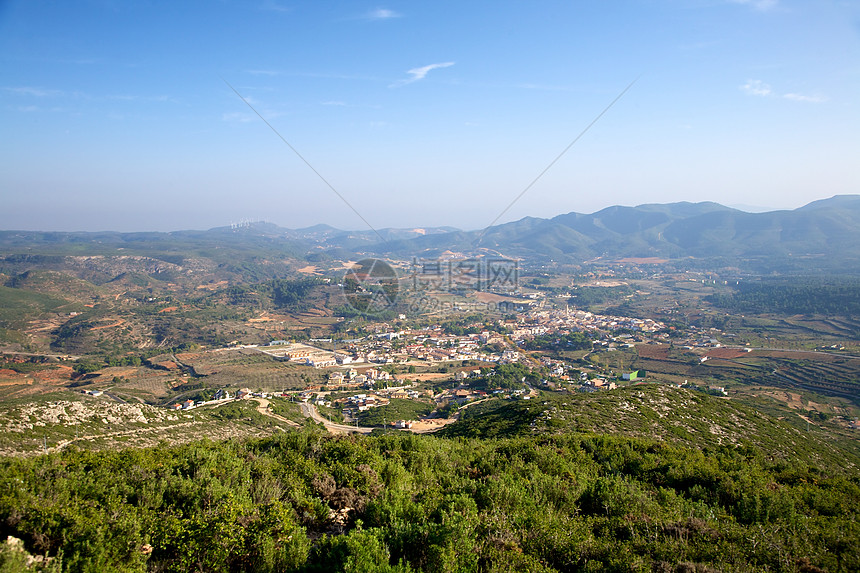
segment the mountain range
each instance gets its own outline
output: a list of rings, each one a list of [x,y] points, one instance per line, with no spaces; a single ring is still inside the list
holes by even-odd
[[[210,256],[234,261],[242,255],[292,257],[316,261],[376,255],[397,258],[442,256],[451,252],[467,256],[500,255],[521,258],[531,264],[579,265],[586,261],[635,259],[670,260],[688,267],[721,265],[759,272],[860,272],[860,195],[842,195],[810,203],[797,209],[749,213],[711,202],[646,204],[633,207],[614,206],[589,214],[572,212],[547,219],[530,217],[480,230],[464,231],[450,227],[345,231],[324,224],[300,229],[286,229],[270,223],[252,223],[236,227],[221,227],[203,231],[181,231],[166,233],[76,233],[17,231],[0,231],[0,249],[8,253],[60,252],[64,254],[110,253],[122,248],[127,254],[146,255],[176,263],[189,256]]]

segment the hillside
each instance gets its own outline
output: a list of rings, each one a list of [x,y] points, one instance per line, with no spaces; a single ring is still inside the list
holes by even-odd
[[[0,459],[0,522],[6,543],[0,546],[0,564],[25,570],[27,554],[42,558],[36,562],[68,571],[334,571],[338,572],[483,571],[591,571],[724,572],[742,571],[845,572],[858,570],[860,488],[853,479],[802,464],[787,464],[743,448],[724,447],[707,452],[650,440],[589,435],[475,440],[449,440],[396,433],[358,438],[331,438],[310,429],[259,440],[229,440],[114,452],[69,451],[37,458]]]
[[[114,450],[149,447],[162,443],[184,443],[205,438],[223,440],[234,438],[270,436],[291,426],[276,418],[265,416],[257,411],[257,401],[238,401],[186,411],[155,407],[147,404],[122,402],[106,397],[96,398],[73,392],[55,392],[38,396],[30,396],[4,400],[0,406],[0,456],[30,456],[69,449],[92,450]]]
[[[512,401],[498,400],[465,409],[461,420],[442,429],[440,435],[451,437],[489,438],[580,433],[598,433],[652,439],[694,448],[709,449],[740,446],[753,448],[773,459],[796,461],[821,467],[834,465],[855,471],[860,467],[860,449],[852,440],[834,441],[833,436],[815,428],[807,432],[736,401],[660,384],[646,384],[597,393],[572,395],[544,393],[540,399]]]

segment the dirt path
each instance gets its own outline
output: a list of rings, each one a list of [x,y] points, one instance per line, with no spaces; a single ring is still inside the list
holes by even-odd
[[[340,434],[359,433],[370,433],[374,428],[352,426],[333,423],[321,416],[318,412],[315,406],[306,402],[301,402],[300,407],[301,411],[304,416],[312,419],[318,423],[322,423],[330,433],[338,435]]]
[[[368,434],[377,428],[370,427],[352,426],[344,424],[333,423],[320,415],[315,406],[306,402],[302,402],[300,406],[302,414],[318,423],[322,423],[330,433],[337,435],[356,433]],[[438,422],[420,421],[414,423],[411,429],[404,428],[400,430],[419,434],[432,433],[442,428],[446,423],[450,423],[453,420],[444,420],[440,419]]]
[[[262,398],[250,398],[258,403],[257,410],[260,414],[271,417],[291,426],[298,427],[301,425],[284,417],[269,411],[270,402],[266,399]]]

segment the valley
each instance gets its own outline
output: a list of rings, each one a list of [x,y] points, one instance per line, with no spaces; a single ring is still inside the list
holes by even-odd
[[[566,262],[515,256],[518,246],[463,252],[452,242],[439,255],[395,256],[393,242],[352,251],[329,229],[320,245],[303,252],[317,231],[289,232],[263,226],[171,236],[82,235],[77,243],[0,239],[0,361],[1,477],[7,484],[26,475],[50,475],[48,491],[31,482],[0,497],[5,532],[43,565],[60,562],[64,570],[88,570],[94,554],[64,540],[69,531],[113,548],[107,560],[121,570],[184,570],[190,564],[176,549],[181,537],[205,570],[302,569],[301,563],[326,563],[334,551],[367,556],[378,570],[447,570],[470,553],[440,532],[450,515],[460,515],[487,571],[511,562],[526,570],[588,570],[587,562],[655,570],[853,570],[856,538],[857,479],[860,474],[860,283],[852,273],[820,274],[821,265],[756,275],[754,258],[738,265],[721,255],[699,260],[652,252]],[[132,472],[113,514],[135,523],[137,533],[84,533],[79,524],[81,507],[62,493],[67,478],[95,508],[112,471]],[[250,523],[270,547],[265,555],[211,531],[218,524]],[[142,522],[128,512],[172,517],[174,533]],[[399,529],[399,510],[428,525],[418,533]],[[523,506],[547,516],[550,531],[526,520]],[[783,553],[772,554],[752,539],[764,530]],[[802,541],[793,531],[803,522],[820,541]],[[429,553],[410,549],[414,534],[429,542]],[[396,241],[442,241],[443,231]],[[533,544],[535,535],[554,535],[546,547]],[[704,539],[719,540],[720,552],[710,552]],[[140,506],[143,491],[161,492]],[[38,504],[63,517],[45,518]],[[561,531],[579,532],[566,542]],[[216,547],[233,547],[219,558]]]

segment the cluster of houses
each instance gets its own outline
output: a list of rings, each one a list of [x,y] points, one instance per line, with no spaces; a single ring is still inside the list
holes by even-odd
[[[205,400],[196,401],[189,399],[184,401],[171,404],[169,408],[175,410],[188,410],[202,406],[220,404],[232,400],[237,400],[249,397],[257,397],[266,398],[271,396],[263,392],[252,392],[246,388],[238,390],[233,397],[227,389],[220,389],[215,392],[212,400],[203,401]]]
[[[515,348],[496,353],[481,350],[488,344],[504,343],[504,337],[494,332],[485,332],[456,335],[445,332],[439,325],[417,329],[395,329],[386,323],[376,324],[376,332],[364,339],[348,341],[343,348],[336,351],[324,350],[307,344],[279,341],[258,349],[278,359],[298,362],[319,368],[365,363],[370,364],[402,363],[411,360],[430,362],[473,360],[485,362],[510,363],[518,361],[521,355]],[[532,309],[527,314],[516,319],[504,319],[499,321],[501,327],[511,333],[511,340],[520,341],[546,334],[559,333],[565,334],[575,331],[612,331],[625,330],[651,335],[666,328],[663,323],[653,320],[595,314],[579,310],[554,310]]]
[[[459,405],[475,400],[486,398],[489,395],[485,391],[466,388],[460,388],[458,389],[450,390],[442,393],[436,397],[436,401],[440,404],[455,403]]]
[[[572,331],[610,331],[626,330],[648,334],[657,332],[666,328],[664,323],[650,319],[644,319],[596,314],[580,310],[554,310],[534,309],[527,313],[514,328],[511,338],[517,340],[524,338],[556,333],[568,333]]]
[[[334,371],[329,374],[329,383],[336,385],[351,385],[373,387],[376,382],[382,381],[386,382],[393,379],[392,375],[388,372],[384,370],[373,368],[366,369],[363,373],[359,373],[354,369],[351,368],[346,371]]]
[[[355,395],[340,399],[335,401],[335,403],[342,403],[344,411],[361,412],[365,411],[372,407],[383,406],[389,404],[390,400],[376,395],[360,394]]]
[[[518,361],[520,357],[517,350],[512,349],[499,353],[488,353],[480,350],[484,345],[503,341],[500,335],[486,331],[479,334],[456,335],[446,334],[440,327],[404,330],[386,330],[360,340],[348,341],[343,348],[335,352],[300,343],[286,343],[282,340],[257,349],[279,360],[296,362],[319,368],[357,364],[383,364],[402,363],[412,360],[431,362],[473,360],[485,362],[510,363]]]

